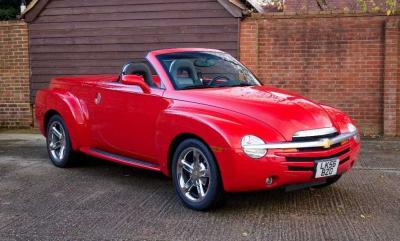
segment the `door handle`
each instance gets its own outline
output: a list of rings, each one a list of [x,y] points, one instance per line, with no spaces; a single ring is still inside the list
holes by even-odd
[[[101,100],[101,94],[99,93],[97,93],[95,99],[95,104],[98,104],[96,105],[100,104]]]

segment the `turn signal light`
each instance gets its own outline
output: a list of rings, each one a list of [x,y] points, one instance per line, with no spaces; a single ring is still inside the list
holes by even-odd
[[[341,142],[341,145],[343,145],[349,142],[349,140],[345,140]]]
[[[286,152],[284,153],[289,152],[298,152],[298,149],[282,149],[278,152]]]

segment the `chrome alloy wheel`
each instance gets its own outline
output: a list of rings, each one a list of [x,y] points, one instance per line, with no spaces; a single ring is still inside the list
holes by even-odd
[[[57,162],[61,162],[65,156],[66,152],[66,134],[63,126],[59,121],[56,121],[52,122],[48,130],[48,148],[53,160]]]
[[[177,177],[180,189],[183,194],[190,200],[196,202],[202,201],[206,196],[208,192],[210,185],[211,180],[210,175],[210,165],[206,157],[200,149],[193,147],[189,147],[181,152],[178,160],[177,169]]]

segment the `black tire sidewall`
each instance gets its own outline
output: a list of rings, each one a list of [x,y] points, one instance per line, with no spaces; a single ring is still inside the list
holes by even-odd
[[[53,115],[49,120],[46,129],[46,139],[47,151],[50,159],[55,166],[60,167],[64,167],[68,166],[69,163],[70,165],[70,159],[72,152],[71,144],[68,129],[64,121],[60,115]],[[59,160],[54,160],[51,154],[49,146],[49,129],[51,125],[54,121],[58,121],[63,126],[65,133],[66,137],[66,147],[65,154],[62,160],[58,161]]]
[[[183,204],[188,207],[195,210],[202,211],[209,209],[217,205],[222,198],[223,191],[222,188],[222,184],[217,164],[213,155],[207,146],[202,142],[196,139],[186,139],[179,144],[176,149],[173,156],[171,172],[172,174],[173,183],[175,190]],[[192,201],[186,198],[180,189],[178,181],[176,168],[178,163],[178,158],[180,154],[183,150],[187,149],[189,147],[195,147],[201,150],[206,157],[210,166],[210,170],[211,180],[209,188],[205,198],[201,201],[197,202]]]

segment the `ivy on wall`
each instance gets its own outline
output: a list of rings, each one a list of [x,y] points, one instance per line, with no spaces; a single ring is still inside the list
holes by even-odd
[[[400,12],[399,0],[353,0],[348,2],[345,4],[339,4],[344,7],[341,9],[345,12],[351,11],[357,11],[377,13],[381,13],[383,12],[389,15],[399,14]],[[285,11],[285,4],[290,1],[297,1],[295,0],[257,0],[255,1],[267,11],[265,12]],[[321,11],[330,10],[336,9],[338,1],[326,0],[314,0],[316,5]],[[307,1],[303,1],[305,5],[310,3]],[[243,4],[247,2],[246,0],[242,0]],[[246,6],[250,6],[247,3]]]

